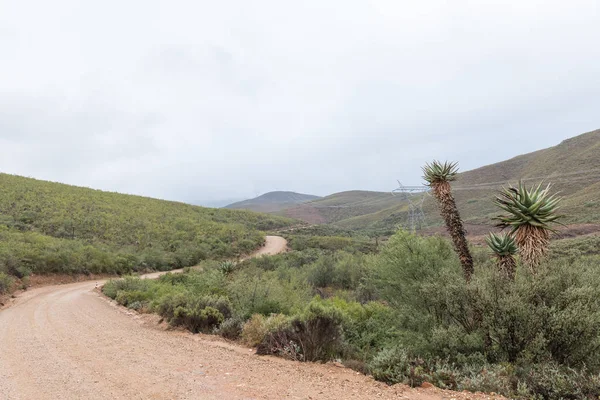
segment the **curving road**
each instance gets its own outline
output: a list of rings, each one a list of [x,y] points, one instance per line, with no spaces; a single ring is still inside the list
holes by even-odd
[[[166,330],[153,315],[138,315],[107,300],[94,289],[103,282],[92,281],[33,289],[20,296],[11,307],[0,312],[0,399],[14,400],[25,399],[206,399],[396,399],[401,398],[438,399],[443,397],[437,391],[408,389],[403,386],[388,387],[367,377],[337,366],[293,362],[271,357],[257,357],[252,350],[209,336]],[[269,237],[265,247],[256,255],[277,253],[285,250],[286,242],[282,238]]]

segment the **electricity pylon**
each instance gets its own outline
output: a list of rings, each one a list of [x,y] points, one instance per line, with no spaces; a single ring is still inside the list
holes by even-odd
[[[425,215],[423,209],[423,204],[425,199],[425,195],[429,192],[430,188],[427,186],[404,186],[399,180],[398,182],[399,188],[392,190],[392,195],[401,196],[408,201],[408,212],[406,226],[409,229],[414,232],[418,229],[421,229],[425,221]]]

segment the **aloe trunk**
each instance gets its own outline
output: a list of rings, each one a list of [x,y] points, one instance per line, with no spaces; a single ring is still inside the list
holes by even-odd
[[[441,182],[431,185],[433,193],[439,203],[441,216],[444,220],[447,230],[452,240],[455,249],[457,253],[462,266],[464,275],[466,280],[469,282],[474,271],[473,261],[466,237],[466,233],[457,207],[448,182]]]
[[[456,252],[461,263],[466,281],[470,281],[474,271],[473,261],[466,237],[466,232],[463,225],[449,182],[456,179],[457,167],[457,163],[441,163],[435,161],[431,164],[427,164],[423,169],[424,175],[423,177],[431,188],[434,196],[440,207],[440,212],[453,243]]]

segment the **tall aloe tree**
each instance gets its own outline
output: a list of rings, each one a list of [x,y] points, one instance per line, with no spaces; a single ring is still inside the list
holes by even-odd
[[[436,199],[440,207],[440,213],[445,222],[446,227],[450,235],[463,268],[463,272],[466,280],[469,282],[474,271],[473,261],[466,238],[466,233],[457,207],[452,192],[450,182],[456,180],[458,171],[457,163],[453,162],[444,162],[434,161],[430,164],[428,163],[422,168],[424,179],[431,188],[433,195]]]
[[[509,279],[514,280],[516,271],[516,263],[515,256],[518,250],[514,237],[508,234],[500,234],[490,233],[486,238],[486,242],[493,252],[500,271]]]
[[[530,269],[533,274],[542,259],[547,252],[551,233],[556,231],[550,226],[563,216],[557,214],[558,206],[561,199],[555,195],[550,195],[551,184],[543,188],[541,182],[537,187],[533,186],[528,190],[520,180],[517,188],[511,186],[502,190],[496,198],[495,202],[499,208],[509,213],[493,218],[498,221],[497,226],[504,228],[511,228],[511,234],[515,234],[515,239],[520,251],[522,260]]]

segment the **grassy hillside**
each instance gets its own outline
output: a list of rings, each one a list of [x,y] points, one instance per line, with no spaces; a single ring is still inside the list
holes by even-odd
[[[275,212],[320,198],[317,196],[285,191],[274,191],[262,195],[252,199],[242,201],[227,205],[225,208],[234,209],[241,209],[259,212]]]
[[[250,252],[261,245],[264,239],[261,231],[284,227],[294,222],[288,219],[245,211],[203,208],[180,203],[106,192],[10,175],[0,174],[0,272],[21,276],[31,273],[88,273],[118,273],[149,269],[167,269],[192,265],[203,259],[231,257]]]
[[[482,223],[497,212],[488,200],[497,189],[509,182],[514,184],[520,179],[530,186],[543,180],[553,184],[554,190],[564,196],[563,211],[567,216],[566,223],[589,223],[600,222],[600,161],[600,130],[596,130],[566,140],[556,146],[516,157],[509,160],[462,173],[454,187],[457,199],[466,219]]]
[[[453,186],[456,199],[463,218],[470,224],[489,224],[490,218],[497,213],[492,201],[495,191],[509,183],[516,184],[520,178],[527,184],[536,184],[544,180],[553,184],[555,191],[560,192],[564,199],[563,205],[564,213],[568,215],[565,223],[600,223],[600,129],[564,141],[557,146],[518,156],[509,160],[461,173],[457,181]],[[291,216],[312,223],[330,223],[345,229],[358,229],[383,232],[392,230],[407,221],[408,203],[401,197],[382,192],[350,191],[335,194],[298,206],[284,210],[282,215]],[[427,195],[424,202],[425,226],[433,226],[441,224],[435,202]]]

